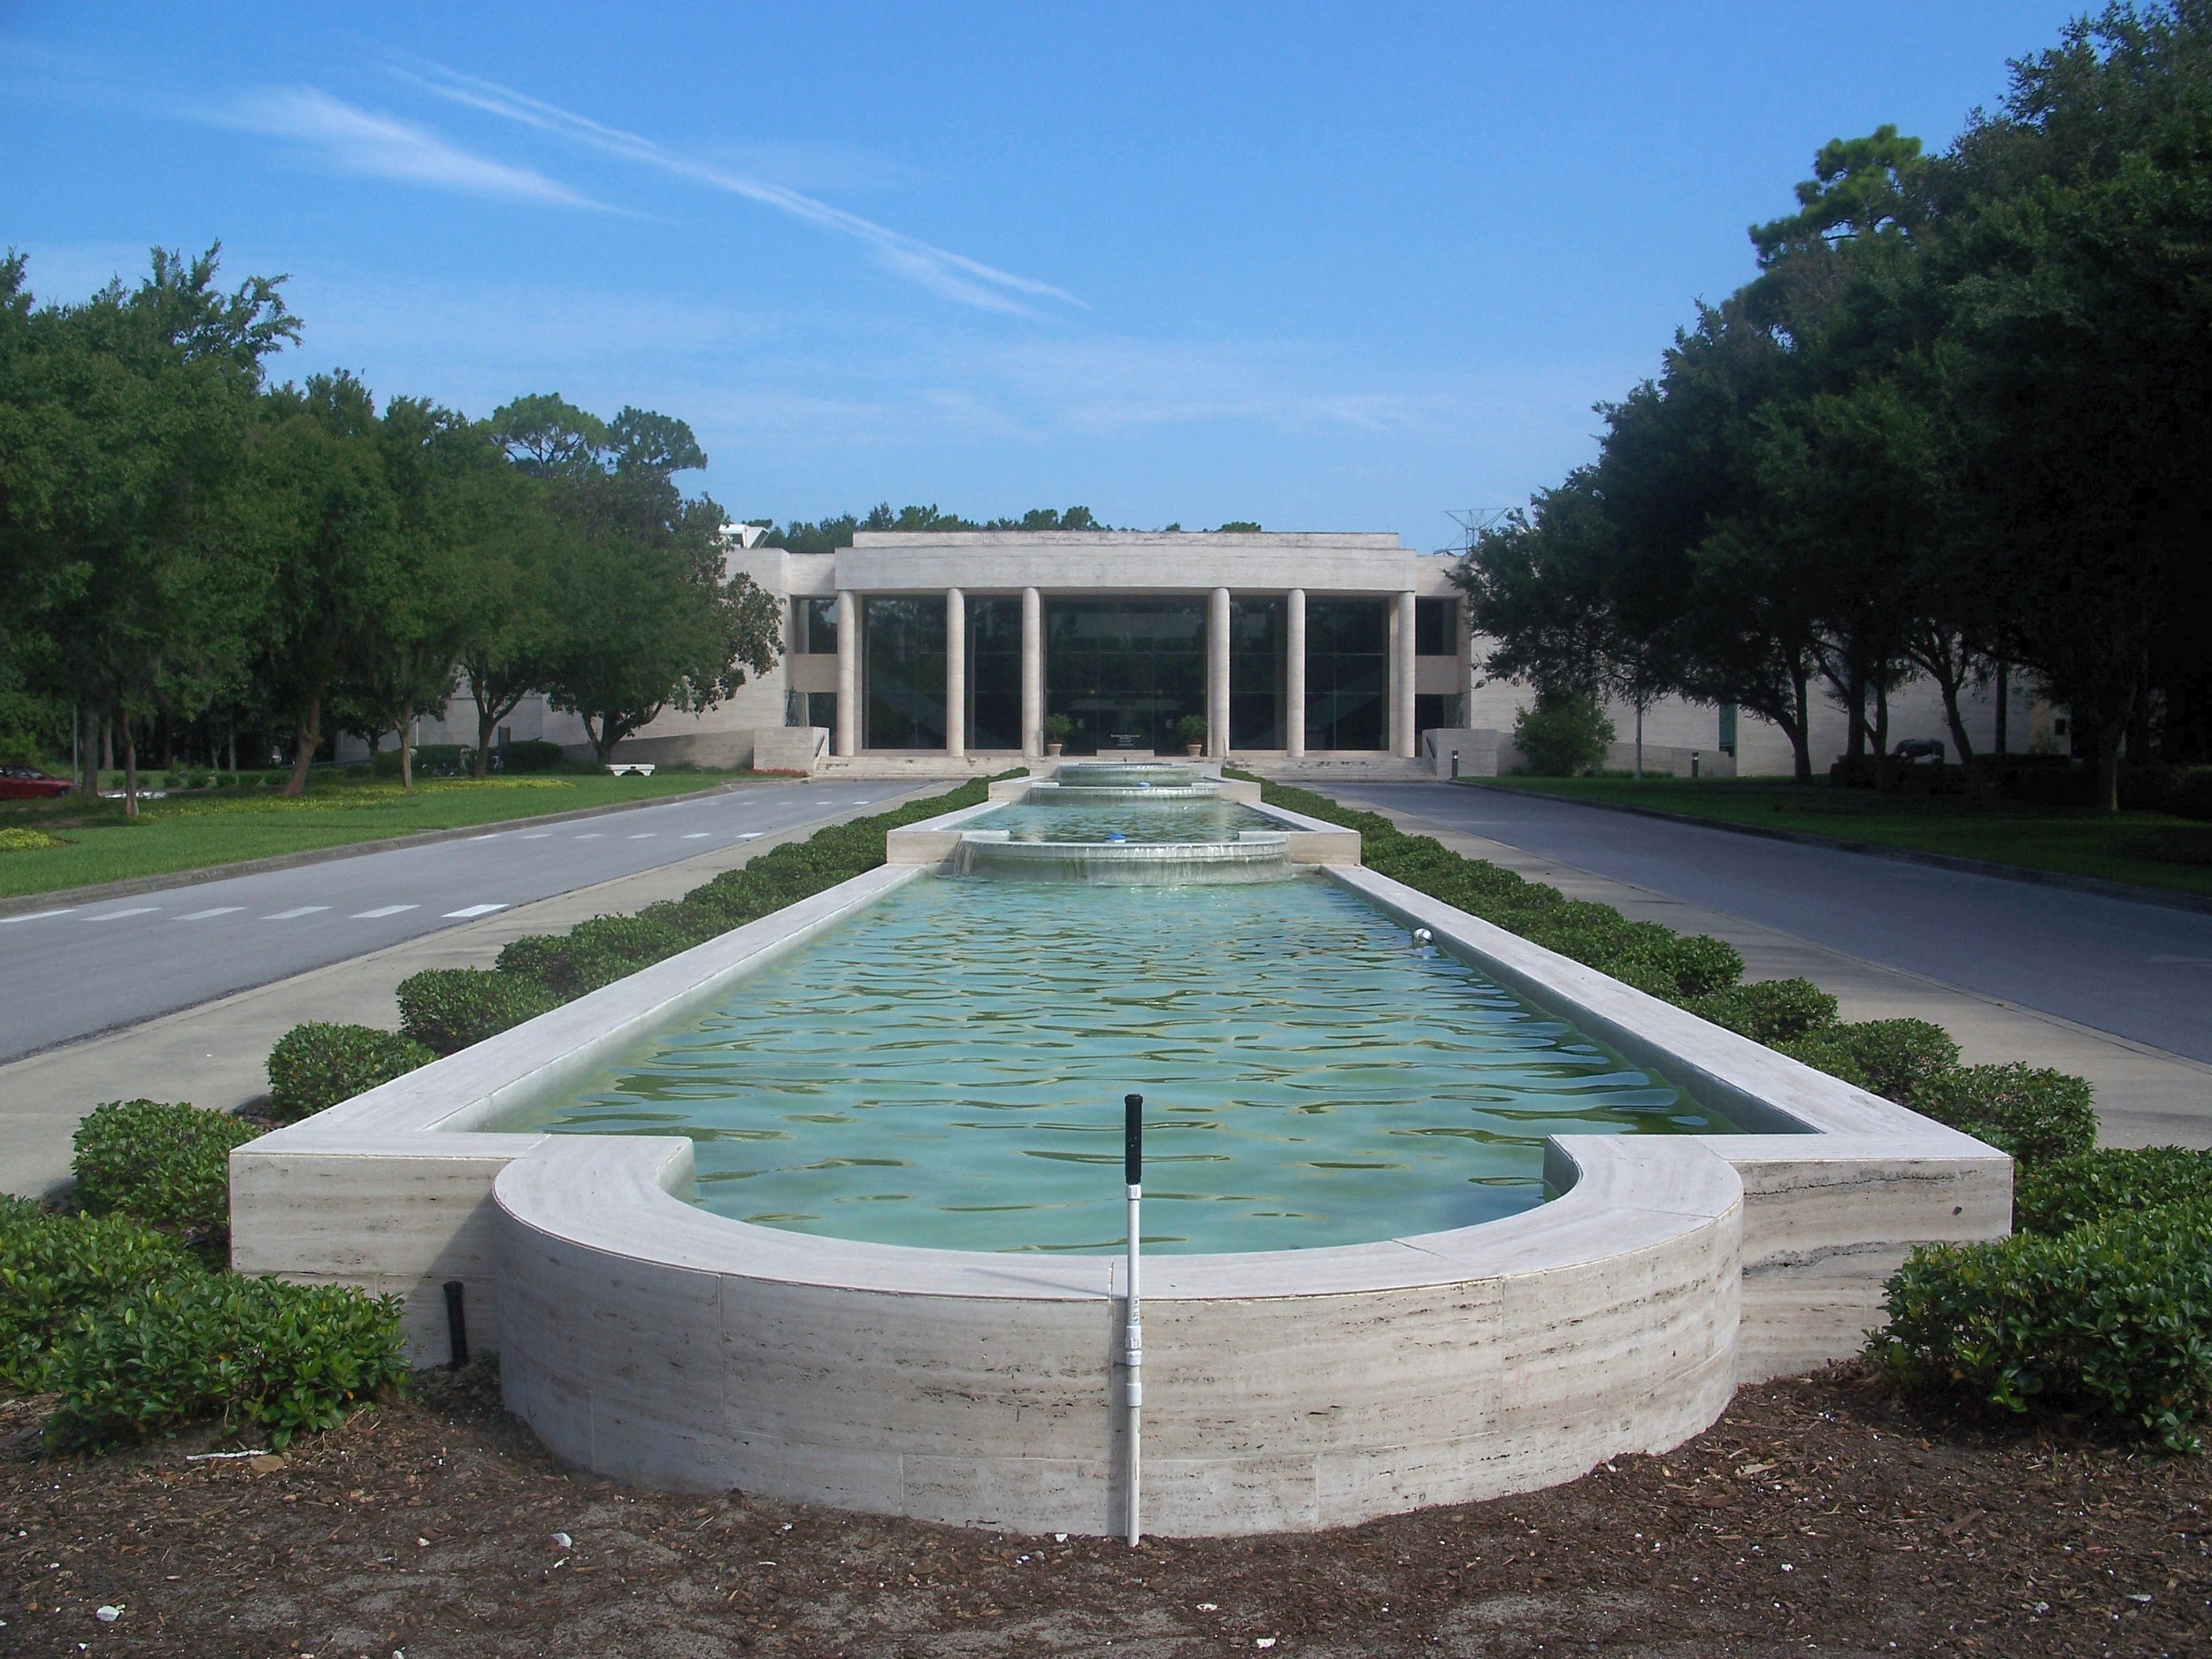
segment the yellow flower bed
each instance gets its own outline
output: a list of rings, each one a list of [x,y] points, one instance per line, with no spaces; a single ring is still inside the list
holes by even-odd
[[[0,852],[20,852],[58,848],[71,844],[63,840],[33,829],[13,827],[0,829]]]

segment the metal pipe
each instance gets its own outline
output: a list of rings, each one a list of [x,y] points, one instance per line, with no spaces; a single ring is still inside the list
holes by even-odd
[[[1141,1187],[1142,1095],[1131,1093],[1125,1097],[1125,1170],[1128,1233],[1124,1362],[1127,1455],[1126,1485],[1126,1542],[1133,1548],[1141,1540],[1140,1497],[1142,1342],[1140,1283],[1140,1221]]]
[[[457,1279],[445,1281],[442,1286],[449,1325],[449,1369],[457,1372],[467,1365],[469,1357],[464,1303],[464,1282]]]

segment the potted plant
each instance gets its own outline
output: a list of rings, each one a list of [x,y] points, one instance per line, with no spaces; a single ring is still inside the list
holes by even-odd
[[[1185,744],[1187,755],[1192,758],[1202,755],[1208,733],[1208,721],[1205,716],[1194,713],[1183,717],[1177,724],[1176,732]]]
[[[1057,757],[1062,754],[1064,743],[1073,733],[1073,722],[1071,717],[1064,713],[1055,712],[1047,715],[1042,723],[1046,751],[1048,756]]]

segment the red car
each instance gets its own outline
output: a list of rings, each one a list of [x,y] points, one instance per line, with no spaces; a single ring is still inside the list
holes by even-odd
[[[0,800],[48,799],[70,794],[74,787],[69,780],[55,778],[36,768],[26,765],[0,765]]]

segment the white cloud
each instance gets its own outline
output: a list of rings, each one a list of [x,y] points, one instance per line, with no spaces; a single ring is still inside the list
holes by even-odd
[[[291,142],[304,148],[334,171],[419,185],[456,193],[609,211],[613,210],[533,169],[513,165],[463,150],[426,128],[357,107],[314,87],[265,88],[242,97],[211,118],[220,124]]]
[[[1080,304],[1074,296],[1057,287],[1008,272],[904,234],[787,187],[671,151],[642,135],[603,124],[509,88],[436,65],[426,65],[426,73],[394,72],[436,96],[614,157],[770,207],[809,225],[852,238],[870,249],[881,264],[947,298],[981,309],[1029,315],[1018,296]]]

